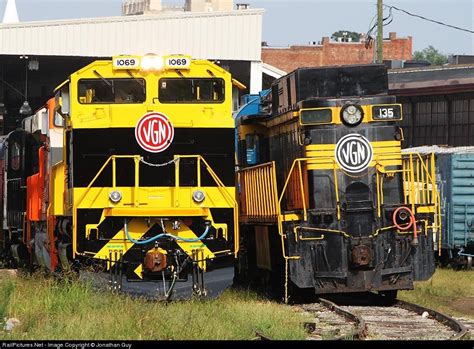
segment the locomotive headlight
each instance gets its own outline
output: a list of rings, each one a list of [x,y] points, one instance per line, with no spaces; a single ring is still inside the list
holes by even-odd
[[[206,197],[204,192],[200,190],[197,190],[193,192],[192,196],[193,200],[197,203],[202,203],[205,199]]]
[[[159,71],[163,70],[164,66],[164,62],[163,58],[164,57],[151,55],[145,56],[144,55],[141,61],[141,66],[142,70],[149,71]]]
[[[122,198],[122,193],[119,191],[115,190],[111,192],[110,191],[109,198],[112,203],[118,203]]]
[[[348,105],[344,107],[343,107],[341,111],[342,117],[342,122],[346,125],[352,127],[354,127],[361,123],[363,116],[363,111],[361,107],[357,105]]]

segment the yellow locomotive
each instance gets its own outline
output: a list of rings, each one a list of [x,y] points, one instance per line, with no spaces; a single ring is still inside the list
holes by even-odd
[[[76,262],[103,261],[113,278],[113,286],[120,289],[123,271],[128,280],[163,280],[169,287],[165,295],[170,296],[172,286],[192,274],[194,290],[204,292],[202,273],[217,264],[210,261],[231,260],[238,249],[237,203],[235,199],[234,168],[235,156],[232,99],[233,81],[228,72],[209,61],[192,59],[184,55],[166,56],[116,56],[111,60],[98,60],[74,73],[56,89],[55,103],[49,103],[47,108],[53,117],[63,121],[62,159],[49,166],[40,166],[40,170],[50,172],[40,178],[48,178],[47,196],[35,192],[28,196],[24,226],[16,229],[28,237],[7,242],[15,251],[23,243],[29,252],[24,258],[40,261],[52,270],[71,268]],[[43,152],[38,161],[51,163],[51,148],[40,142],[49,136],[40,130],[36,138]],[[46,214],[33,216],[27,211],[42,206]],[[17,252],[14,257],[19,261]]]

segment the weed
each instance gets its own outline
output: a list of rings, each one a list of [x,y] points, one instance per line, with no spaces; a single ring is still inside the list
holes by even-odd
[[[474,314],[470,313],[466,310],[461,309],[453,306],[456,301],[474,298],[474,271],[457,271],[450,269],[437,269],[434,275],[429,280],[415,283],[414,290],[399,292],[399,298],[406,301],[422,305],[446,313],[450,315],[474,317]]]
[[[37,275],[18,277],[15,282],[7,281],[0,283],[0,310],[10,317],[18,318],[22,323],[9,334],[0,332],[0,339],[47,339],[51,340],[66,339],[99,340],[166,339],[197,340],[252,339],[257,331],[275,339],[304,339],[306,335],[302,323],[307,319],[303,314],[293,311],[291,307],[266,300],[250,291],[228,290],[215,300],[194,299],[169,303],[149,302],[124,295],[115,295],[109,292],[96,290],[89,284],[82,283],[72,278],[60,280]],[[4,296],[8,291],[9,297]]]

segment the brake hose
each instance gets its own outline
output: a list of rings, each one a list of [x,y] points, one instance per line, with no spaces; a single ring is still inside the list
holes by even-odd
[[[169,237],[178,240],[186,242],[196,242],[200,241],[206,237],[210,230],[210,225],[206,224],[206,228],[203,234],[200,236],[194,239],[188,239],[177,236],[171,234],[163,233],[159,234],[154,237],[144,240],[141,241],[133,239],[130,235],[128,231],[128,224],[126,219],[124,222],[124,229],[126,236],[128,240],[135,244],[142,245],[150,243],[155,241],[163,237]]]

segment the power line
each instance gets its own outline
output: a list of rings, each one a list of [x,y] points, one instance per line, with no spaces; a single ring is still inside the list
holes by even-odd
[[[365,45],[366,49],[369,49],[372,45],[372,41],[374,41],[373,35],[374,36],[375,36],[374,32],[377,27],[378,23],[377,21],[372,26],[372,24],[377,17],[379,15],[375,14],[374,18],[372,19],[370,24],[369,26],[370,28],[366,34],[366,41]],[[388,16],[383,18],[383,25],[384,27],[392,23],[393,19],[392,9],[389,8],[389,12]]]
[[[398,8],[398,7],[390,5],[384,5],[384,6],[404,13],[408,15],[422,19],[431,22],[444,26],[474,34],[474,31],[445,23],[436,20],[430,19],[420,15],[412,13],[406,10]]]

